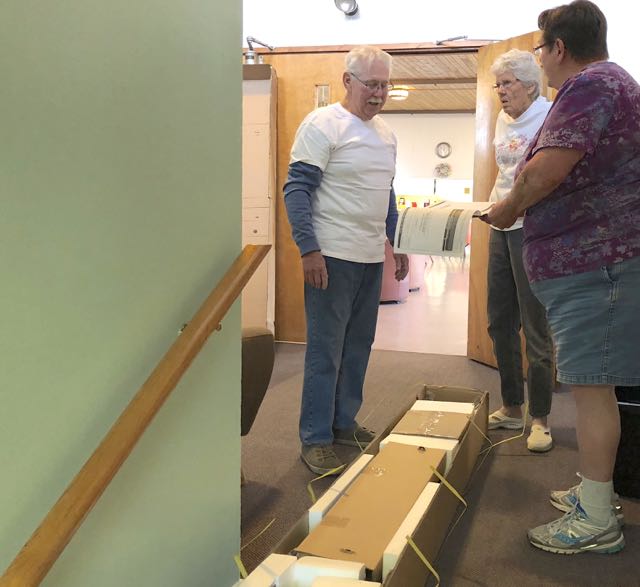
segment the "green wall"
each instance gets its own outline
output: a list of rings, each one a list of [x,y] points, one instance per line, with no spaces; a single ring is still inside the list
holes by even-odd
[[[0,514],[0,571],[6,567],[89,455],[240,250],[241,1],[67,0],[63,2],[8,0],[0,4]],[[223,323],[223,331],[215,333],[44,582],[47,587],[229,586],[238,578],[233,558],[239,547],[240,519],[239,464],[240,358],[239,307],[237,303]]]

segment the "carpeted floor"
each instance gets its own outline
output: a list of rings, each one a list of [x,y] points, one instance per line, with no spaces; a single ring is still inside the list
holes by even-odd
[[[466,495],[469,507],[442,547],[436,565],[443,587],[491,586],[626,587],[640,586],[640,566],[636,560],[640,550],[640,501],[624,499],[626,549],[617,555],[586,554],[575,556],[552,555],[531,547],[526,539],[526,529],[556,518],[560,514],[548,502],[548,490],[566,488],[576,483],[577,453],[574,426],[573,401],[570,392],[555,392],[550,422],[555,443],[554,449],[547,454],[532,454],[526,448],[524,437],[494,448],[471,482]],[[247,480],[242,489],[242,543],[246,544],[275,519],[269,528],[242,551],[243,562],[250,571],[264,558],[312,503],[306,485],[315,477],[300,461],[297,427],[305,345],[278,344],[275,368],[269,390],[250,434],[242,440],[242,466]],[[462,357],[386,351],[373,351],[365,385],[365,401],[358,420],[368,427],[382,431],[424,383],[473,387],[491,392],[490,410],[500,406],[498,371]],[[318,496],[332,483],[324,479],[313,485]],[[491,432],[494,441],[513,436],[511,431]],[[341,456],[355,458],[357,451],[339,446]]]

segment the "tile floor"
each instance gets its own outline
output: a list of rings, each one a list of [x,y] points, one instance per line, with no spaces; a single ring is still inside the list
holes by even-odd
[[[468,253],[466,258],[434,257],[428,260],[423,286],[417,291],[412,291],[403,303],[385,303],[380,305],[374,349],[466,356],[468,307],[469,275],[470,258]]]

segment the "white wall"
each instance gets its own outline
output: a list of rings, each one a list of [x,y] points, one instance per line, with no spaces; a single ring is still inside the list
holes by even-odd
[[[374,43],[375,44],[433,42],[460,35],[467,35],[469,39],[494,39],[499,40],[537,30],[537,16],[544,9],[566,3],[561,0],[529,0],[525,2],[506,2],[495,0],[459,0],[447,3],[426,2],[422,0],[397,0],[393,2],[378,0],[358,0],[361,14],[353,19],[348,19],[338,11],[332,0],[307,0],[303,3],[298,0],[244,0],[243,39],[249,34],[276,47]],[[607,18],[609,26],[609,46],[611,59],[619,63],[640,79],[640,55],[636,44],[637,28],[636,19],[631,17],[629,3],[622,0],[599,0],[598,4]]]
[[[398,155],[396,176],[394,182],[397,195],[433,195],[434,168],[437,164],[445,162],[452,167],[452,175],[446,180],[437,179],[437,195],[448,198],[455,194],[447,193],[447,187],[452,188],[462,194],[461,184],[471,185],[473,174],[475,115],[471,114],[383,114],[382,116],[394,131],[398,139]],[[452,146],[452,154],[444,160],[436,156],[435,149],[436,145],[444,140]],[[465,180],[460,183],[454,180]]]

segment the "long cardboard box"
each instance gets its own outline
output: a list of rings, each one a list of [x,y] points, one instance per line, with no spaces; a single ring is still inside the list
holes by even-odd
[[[487,432],[488,406],[488,393],[477,389],[445,386],[425,386],[415,399],[443,402],[464,402],[474,404],[475,408],[470,416],[471,422],[460,441],[460,445],[446,478],[462,495],[475,468],[479,453],[485,441],[484,436]],[[459,501],[444,485],[440,484],[427,513],[417,525],[412,535],[412,539],[420,550],[437,570],[437,556],[457,509],[461,505]],[[389,574],[383,583],[383,587],[405,587],[424,584],[430,572],[408,544],[402,551],[395,567]],[[274,552],[284,554],[292,553],[309,533],[308,517],[306,513],[291,529],[275,548]],[[379,437],[386,436],[414,403],[413,398]],[[374,454],[378,452],[379,440],[367,447],[366,453]]]
[[[445,451],[393,443],[373,458],[325,516],[318,526],[306,537],[296,549],[299,554],[303,554],[363,563],[367,569],[367,576],[375,580],[381,579],[383,552],[429,481],[437,480],[433,468],[443,475],[446,458]]]

